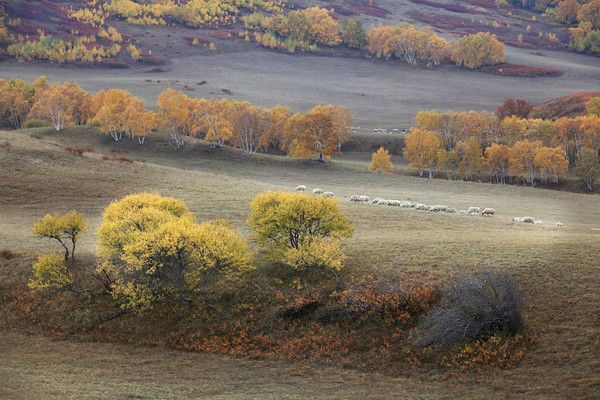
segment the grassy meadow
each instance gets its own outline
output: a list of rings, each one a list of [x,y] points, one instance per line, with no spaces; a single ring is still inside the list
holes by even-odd
[[[8,140],[14,145],[10,153],[0,149],[0,249],[18,254],[14,259],[0,261],[0,330],[5,338],[0,343],[0,375],[6,378],[0,386],[0,397],[15,398],[189,398],[233,399],[256,398],[549,398],[600,397],[600,289],[600,201],[598,196],[526,187],[418,178],[404,174],[369,174],[362,154],[347,154],[327,165],[266,154],[248,155],[230,148],[214,148],[199,140],[190,139],[180,151],[166,137],[151,136],[142,147],[130,140],[117,144],[91,127],[68,129],[60,133],[39,129],[0,132],[0,142]],[[132,345],[55,340],[38,336],[26,337],[7,305],[11,292],[25,290],[34,257],[55,245],[31,236],[31,224],[46,213],[76,209],[89,217],[91,228],[79,244],[79,254],[92,255],[95,251],[95,234],[104,208],[112,201],[132,193],[144,191],[181,198],[200,220],[227,218],[248,237],[246,223],[251,198],[266,190],[292,190],[299,183],[333,192],[357,230],[345,243],[348,271],[358,275],[380,274],[392,278],[412,274],[441,285],[452,274],[484,267],[506,270],[517,278],[525,295],[525,320],[533,343],[517,366],[508,369],[470,370],[465,373],[405,370],[390,375],[350,368],[277,360],[256,360]],[[411,209],[351,203],[347,200],[353,194],[447,205],[461,210],[473,206],[496,208],[497,214],[491,218],[421,212]],[[543,225],[512,224],[512,217],[529,215],[544,221]],[[66,152],[65,146],[89,146],[93,151],[80,156]],[[119,153],[133,162],[103,161],[102,154]]]

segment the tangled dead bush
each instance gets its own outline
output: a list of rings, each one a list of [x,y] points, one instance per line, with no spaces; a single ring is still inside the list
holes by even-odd
[[[502,334],[515,335],[523,329],[522,304],[522,298],[520,290],[515,279],[506,273],[483,270],[477,273],[466,274],[459,277],[445,288],[440,303],[421,322],[419,327],[421,332],[420,345],[424,346],[435,345],[450,345],[469,340],[485,339],[495,334]]]

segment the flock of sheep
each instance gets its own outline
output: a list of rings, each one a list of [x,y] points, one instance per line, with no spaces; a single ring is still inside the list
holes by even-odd
[[[417,210],[433,212],[441,212],[453,214],[457,213],[463,215],[491,217],[496,214],[496,210],[492,208],[469,207],[468,209],[457,211],[457,209],[442,205],[428,205],[409,201],[391,200],[380,198],[375,198],[371,200],[369,196],[363,195],[354,195],[349,198],[350,202],[366,203],[373,205],[382,205],[393,206],[403,208],[411,208]],[[514,217],[512,221],[516,223],[536,224],[537,225],[544,223],[540,220],[536,220],[532,217],[527,216],[525,217]],[[323,190],[318,187],[311,192],[315,195],[327,197],[334,197],[333,192]],[[298,192],[305,192],[308,188],[304,185],[298,185],[294,190]],[[558,227],[562,226],[562,222],[558,222],[554,225]]]
[[[375,133],[387,134],[390,133],[406,133],[406,129],[392,128],[374,128],[372,131]],[[361,130],[369,130],[366,128],[357,127],[351,126],[353,127],[350,127],[353,132],[357,132]]]

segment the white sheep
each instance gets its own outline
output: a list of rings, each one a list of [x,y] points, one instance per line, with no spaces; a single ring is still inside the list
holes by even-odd
[[[467,215],[468,213],[468,211],[463,209],[464,210],[460,210],[459,213],[461,215]]]
[[[423,210],[425,211],[429,209],[429,206],[420,203],[415,206],[416,211],[417,210]]]
[[[523,218],[519,217],[514,217],[512,220],[512,222],[520,223],[523,222]]]
[[[527,216],[521,218],[521,222],[530,224],[534,224],[535,223],[535,219],[533,217]]]
[[[455,208],[447,208],[446,211],[448,213],[457,213],[457,209]]]
[[[306,186],[304,185],[298,185],[297,187],[296,185],[295,191],[299,192],[303,192],[306,191]]]
[[[482,216],[491,216],[495,215],[496,211],[495,209],[491,208],[485,208],[482,212]]]
[[[443,205],[433,205],[435,206],[431,206],[429,209],[430,212],[444,212],[446,211],[448,207]]]
[[[324,193],[324,191],[322,189],[318,188],[314,189],[313,190],[313,194],[316,195],[320,195]]]
[[[388,205],[388,200],[382,199],[381,199],[375,204],[380,205]]]
[[[364,195],[360,195],[360,197],[359,195],[356,201],[361,202],[369,203],[367,202],[369,202],[369,196]]]
[[[469,207],[467,211],[468,214],[472,215],[476,215],[481,213],[481,209],[478,207]]]
[[[349,199],[350,202],[357,202],[358,200],[358,196],[354,195],[352,195]]]
[[[556,222],[555,226],[558,227],[562,227],[562,223],[560,222]]]
[[[332,197],[334,196],[333,192],[329,192],[329,191],[327,192],[323,192],[322,195],[324,197]]]
[[[383,199],[379,198],[374,198],[371,202],[371,204],[375,205],[378,204],[379,201]]]
[[[389,200],[387,203],[387,205],[392,206],[399,207],[401,204],[402,203],[398,200]]]
[[[412,203],[407,201],[403,201],[400,203],[400,207],[405,208],[410,208],[412,207]]]
[[[543,224],[543,221],[541,220],[536,220],[535,219],[534,224],[538,224],[539,225]]]

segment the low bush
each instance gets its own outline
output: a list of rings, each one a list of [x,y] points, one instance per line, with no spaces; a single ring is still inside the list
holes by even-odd
[[[85,153],[89,152],[93,152],[93,149],[89,147],[69,146],[68,146],[64,148],[67,152],[81,156]]]
[[[130,159],[124,156],[119,154],[115,154],[109,155],[104,154],[101,156],[101,160],[106,161],[111,161],[122,162],[133,163],[133,160]]]
[[[514,278],[505,273],[489,271],[482,271],[461,276],[447,286],[443,292],[440,303],[434,308],[432,312],[421,321],[420,326],[421,337],[420,342],[421,346],[438,345],[451,345],[470,340],[485,339],[497,334],[517,335],[523,328],[522,305],[521,292]]]

